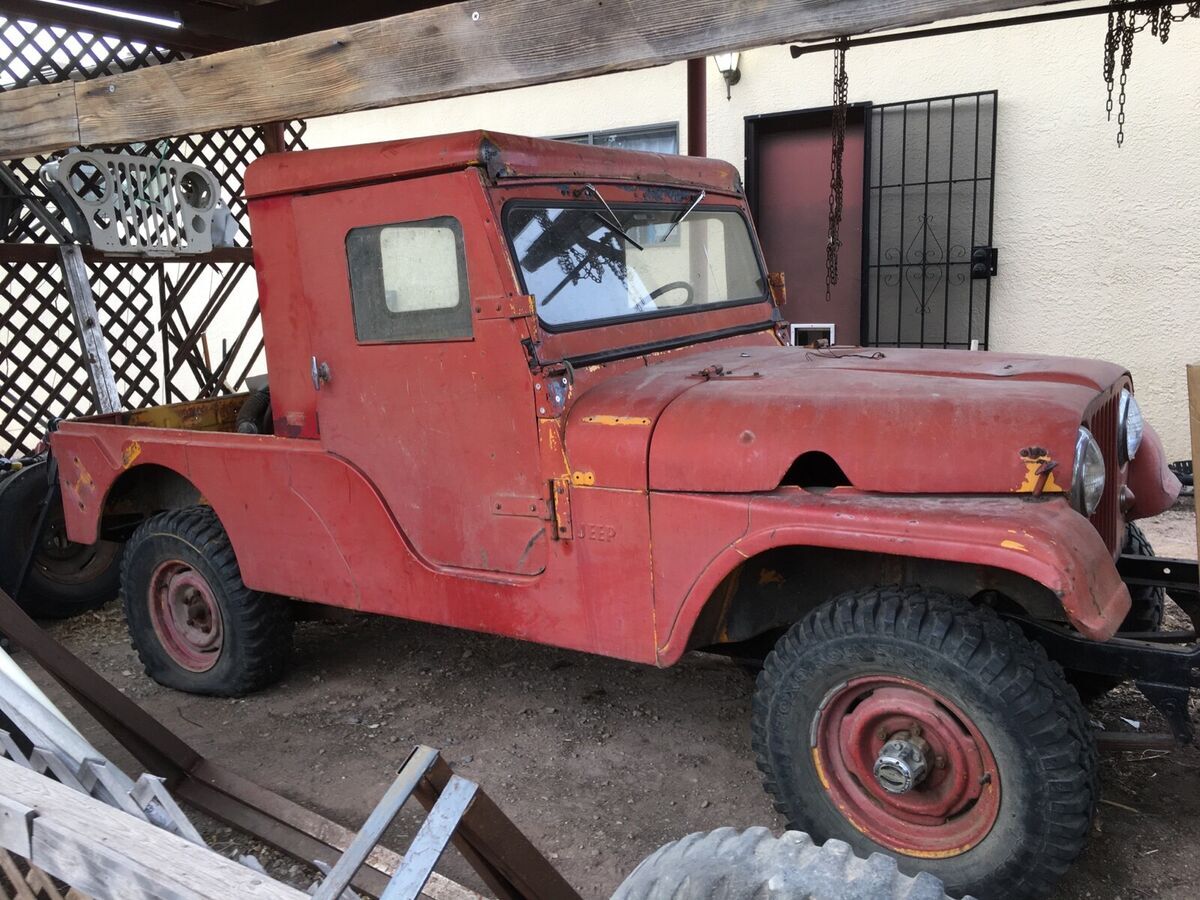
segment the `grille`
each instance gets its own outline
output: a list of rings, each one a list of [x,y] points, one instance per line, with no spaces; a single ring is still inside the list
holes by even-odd
[[[1099,505],[1091,518],[1093,524],[1114,556],[1120,551],[1123,535],[1123,524],[1119,507],[1120,475],[1117,446],[1118,436],[1117,430],[1118,398],[1115,394],[1103,402],[1090,419],[1088,426],[1101,448],[1105,464],[1106,475],[1105,486]]]

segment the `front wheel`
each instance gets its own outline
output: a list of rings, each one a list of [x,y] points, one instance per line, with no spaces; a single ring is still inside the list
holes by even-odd
[[[924,869],[944,882],[949,893],[1012,898],[1044,898],[1084,846],[1096,797],[1096,753],[1084,710],[1059,669],[1040,648],[989,611],[933,590],[886,587],[848,593],[814,610],[783,637],[766,660],[754,697],[753,741],[766,787],[791,828],[807,831],[818,840],[842,839],[862,854],[888,852],[912,875]]]
[[[237,696],[262,688],[284,674],[291,648],[293,624],[287,599],[247,588],[241,581],[240,570],[230,541],[211,507],[191,507],[151,516],[137,530],[127,544],[122,574],[122,595],[131,638],[148,675],[165,686],[192,693]]]

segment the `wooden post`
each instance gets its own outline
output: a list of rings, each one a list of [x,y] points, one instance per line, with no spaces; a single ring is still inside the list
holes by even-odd
[[[1187,365],[1187,375],[1190,421],[1191,447],[1191,455],[1193,470],[1193,481],[1197,462],[1200,457],[1200,363]],[[1200,556],[1200,515],[1196,517],[1197,552]]]
[[[60,263],[64,277],[64,287],[72,307],[74,320],[98,413],[118,412],[123,404],[116,385],[106,342],[102,332],[81,249],[78,245],[64,245],[59,246]]]

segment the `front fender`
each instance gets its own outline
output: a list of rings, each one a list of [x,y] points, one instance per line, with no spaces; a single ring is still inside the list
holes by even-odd
[[[848,488],[819,494],[789,487],[766,494],[738,497],[711,495],[655,495],[651,507],[656,562],[674,539],[683,541],[679,551],[694,560],[703,552],[708,561],[683,592],[683,598],[673,615],[666,615],[656,581],[657,622],[670,625],[659,633],[659,664],[671,664],[684,652],[692,627],[717,586],[746,559],[773,548],[800,546],[862,551],[984,566],[1013,571],[1045,586],[1059,598],[1067,620],[1089,639],[1106,640],[1114,634],[1130,609],[1130,596],[1103,541],[1093,526],[1061,497],[1040,500],[1000,496],[945,497],[867,494]],[[736,535],[727,531],[724,546],[704,545],[705,536],[719,533],[719,529],[703,528],[709,503],[723,508],[726,520],[737,522]],[[679,530],[667,535],[657,525],[663,513],[678,521],[700,522],[705,535]],[[684,500],[700,501],[689,510]]]

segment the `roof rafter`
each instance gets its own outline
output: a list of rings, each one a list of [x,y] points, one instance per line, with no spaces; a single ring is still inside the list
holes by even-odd
[[[750,0],[659,0],[653,4],[592,0],[480,0],[419,11],[79,83],[28,87],[0,94],[0,158],[20,157],[79,144],[116,144],[268,121],[279,121],[465,95],[648,67],[710,54],[786,42],[814,40],[1044,4],[1053,0]]]

